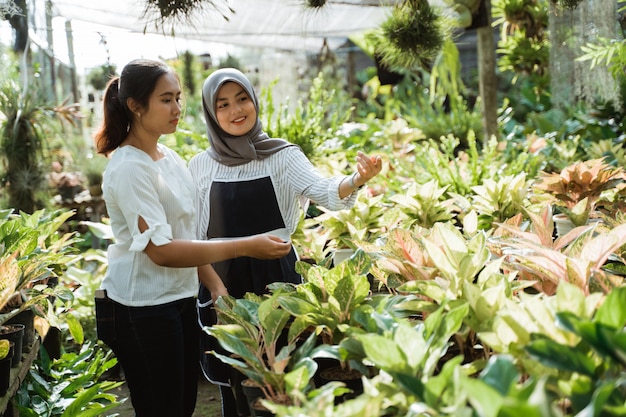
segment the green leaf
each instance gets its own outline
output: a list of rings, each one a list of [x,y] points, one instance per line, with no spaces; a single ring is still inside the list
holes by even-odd
[[[412,370],[407,366],[407,357],[403,351],[395,342],[377,334],[366,334],[356,336],[362,343],[368,359],[372,361],[376,367],[391,372],[404,373],[408,373]]]
[[[606,356],[613,356],[614,351],[613,340],[616,330],[601,323],[583,320],[570,313],[557,313],[556,319],[558,324],[579,336],[589,345],[600,354]]]
[[[7,339],[0,339],[0,359],[2,359],[6,358],[9,353],[10,349],[10,344],[11,342]]]
[[[264,342],[266,346],[275,343],[281,335],[283,330],[285,327],[291,316],[287,311],[280,309],[275,309],[262,319],[260,318],[262,328],[264,331]]]
[[[114,235],[111,226],[100,222],[83,221],[80,223],[87,226],[92,234],[100,239],[107,240],[114,240]]]
[[[84,341],[84,335],[83,328],[78,317],[74,314],[70,313],[70,314],[65,315],[65,320],[71,335],[74,340],[80,345],[82,345]]]
[[[260,365],[260,361],[254,354],[252,350],[256,347],[256,343],[245,338],[247,336],[240,325],[217,325],[212,327],[205,327],[204,331],[217,338],[220,344],[224,349],[241,357],[248,363],[255,363]]]
[[[342,311],[342,317],[345,319],[349,318],[352,310],[366,299],[369,294],[370,286],[366,276],[346,276],[338,282],[337,286],[334,291],[333,295],[339,303],[340,310]]]
[[[620,398],[623,394],[623,393],[618,384],[606,381],[594,390],[591,400],[587,406],[575,415],[578,417],[597,417],[604,415],[603,411],[610,397],[615,390],[618,390]],[[612,415],[624,415],[622,414],[609,414]]]
[[[469,305],[465,302],[464,302],[444,313],[441,322],[436,329],[436,334],[439,339],[439,344],[442,345],[447,343],[450,339],[461,327],[465,318],[468,314],[469,310]],[[430,342],[434,345],[438,344],[435,342]],[[426,321],[428,321],[427,317]]]
[[[420,365],[422,365],[427,358],[428,354],[428,345],[421,330],[422,328],[415,329],[408,325],[400,323],[396,328],[393,334],[393,340],[403,352],[406,359],[406,363],[413,373],[417,374],[419,370]]]
[[[560,344],[548,339],[541,338],[531,342],[526,348],[527,352],[541,362],[543,365],[566,371],[575,372],[594,377],[595,367],[593,360],[584,353],[569,346]]]
[[[82,415],[81,412],[86,405],[89,404],[92,399],[95,398],[99,391],[99,385],[95,385],[82,391],[71,403],[65,410],[61,416],[62,417],[76,417]]]
[[[443,303],[446,298],[446,292],[438,282],[431,280],[416,280],[414,281],[410,281],[398,287],[398,290],[405,292],[420,294],[436,301],[440,304]]]
[[[594,320],[616,329],[623,328],[626,324],[626,287],[620,287],[612,290],[598,309],[596,314]]]
[[[605,326],[597,325],[597,333],[599,341],[602,344],[598,347],[594,346],[599,352],[610,356],[624,367],[626,367],[626,331],[622,330],[618,332],[611,328]]]
[[[320,307],[315,305],[310,302],[303,299],[296,295],[283,295],[278,298],[278,301],[281,306],[291,314],[295,316],[299,316],[307,314],[315,311]]]
[[[423,398],[424,394],[425,386],[423,382],[417,377],[409,374],[389,372],[392,376],[394,381],[404,390],[417,398]]]
[[[500,408],[504,402],[503,396],[493,387],[478,379],[466,378],[463,381],[463,386],[468,394],[468,400],[478,415],[482,417],[497,417]]]
[[[310,383],[312,376],[315,372],[317,365],[312,359],[307,360],[309,361],[303,362],[295,370],[288,372],[285,376],[286,390],[288,393],[294,390],[300,391],[304,391]],[[305,366],[306,363],[309,366]]]
[[[499,392],[502,396],[506,396],[509,391],[519,377],[519,373],[513,362],[512,357],[507,355],[498,355],[491,357],[485,369],[481,372],[480,379]]]

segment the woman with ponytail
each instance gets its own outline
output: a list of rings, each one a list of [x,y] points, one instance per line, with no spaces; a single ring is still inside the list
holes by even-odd
[[[159,61],[141,59],[132,61],[123,68],[121,75],[108,82],[105,93],[103,123],[94,135],[98,152],[110,157],[103,179],[103,195],[116,242],[108,248],[108,271],[96,295],[96,312],[98,337],[112,349],[123,369],[136,417],[191,417],[195,408],[198,376],[198,349],[200,330],[197,324],[195,305],[200,270],[204,286],[213,287],[219,278],[212,269],[211,263],[242,256],[264,259],[280,258],[289,253],[292,245],[267,234],[223,241],[196,241],[195,186],[184,162],[176,152],[159,143],[160,135],[175,133],[181,112],[181,91],[179,79],[169,66]]]

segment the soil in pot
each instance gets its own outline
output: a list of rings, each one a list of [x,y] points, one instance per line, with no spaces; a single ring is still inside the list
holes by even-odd
[[[7,339],[14,343],[14,352],[15,352],[11,361],[11,366],[16,368],[21,361],[22,357],[22,349],[24,333],[25,326],[22,324],[6,324],[1,326],[0,327],[0,339]]]
[[[6,325],[13,324],[22,324],[25,326],[22,346],[22,353],[28,352],[32,346],[35,340],[36,332],[34,324],[35,314],[32,309],[29,308],[23,311],[22,311],[10,319],[5,323]]]
[[[321,373],[329,369],[335,368],[340,366],[340,361],[332,358],[327,358],[321,357],[323,358],[315,358],[314,360],[317,364],[317,370],[313,377],[313,381],[314,385],[318,388],[325,384],[328,380],[321,377]]]
[[[362,380],[363,374],[357,370],[346,368],[348,369],[343,368],[340,366],[333,366],[319,372],[319,380],[322,386],[331,381],[336,381],[343,382],[347,388],[349,388],[352,392],[347,393],[335,398],[335,404],[338,404],[347,400],[354,398],[363,393],[363,387]],[[376,372],[373,368],[369,376],[373,376]]]
[[[262,403],[264,397],[260,397],[251,403],[251,410],[252,416],[257,417],[272,417],[276,415],[273,412],[267,409]],[[280,394],[278,397],[271,400],[273,403],[287,406],[293,404],[291,400],[288,395],[284,394]]]

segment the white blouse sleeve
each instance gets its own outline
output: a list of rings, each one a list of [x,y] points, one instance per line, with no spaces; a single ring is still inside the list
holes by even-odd
[[[158,182],[163,180],[160,174],[152,167],[147,164],[137,163],[139,164],[126,164],[119,167],[115,191],[117,203],[126,221],[128,229],[132,237],[132,242],[129,249],[133,251],[143,251],[151,240],[157,246],[169,244],[173,237],[171,227],[168,222],[163,206],[159,199],[158,190]],[[138,220],[141,216],[149,227],[146,231],[140,233]]]

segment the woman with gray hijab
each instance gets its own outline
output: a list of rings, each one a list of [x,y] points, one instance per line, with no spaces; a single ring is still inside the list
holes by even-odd
[[[298,225],[303,202],[310,200],[331,210],[349,209],[355,204],[357,190],[382,170],[381,157],[370,157],[360,152],[357,157],[357,171],[349,176],[324,177],[312,164],[299,147],[283,139],[271,138],[264,132],[259,116],[259,101],[251,83],[243,73],[233,68],[225,68],[214,72],[205,80],[202,91],[203,107],[210,147],[190,160],[189,168],[196,185],[198,200],[198,232],[201,239],[233,238],[265,233],[281,236],[287,242]],[[291,252],[283,258],[266,261],[245,257],[214,263],[212,273],[216,273],[221,279],[205,280],[216,284],[211,289],[201,285],[198,302],[201,325],[212,325],[215,318],[212,305],[219,296],[227,294],[240,299],[246,292],[267,293],[267,285],[276,281],[300,283],[302,278],[295,270],[297,255],[292,247]],[[201,364],[206,377],[212,382],[220,385],[224,417],[247,415],[247,404],[237,408],[230,386],[237,390],[235,381],[230,381],[228,368],[211,355],[203,354]],[[204,335],[202,353],[219,347],[208,335]]]

